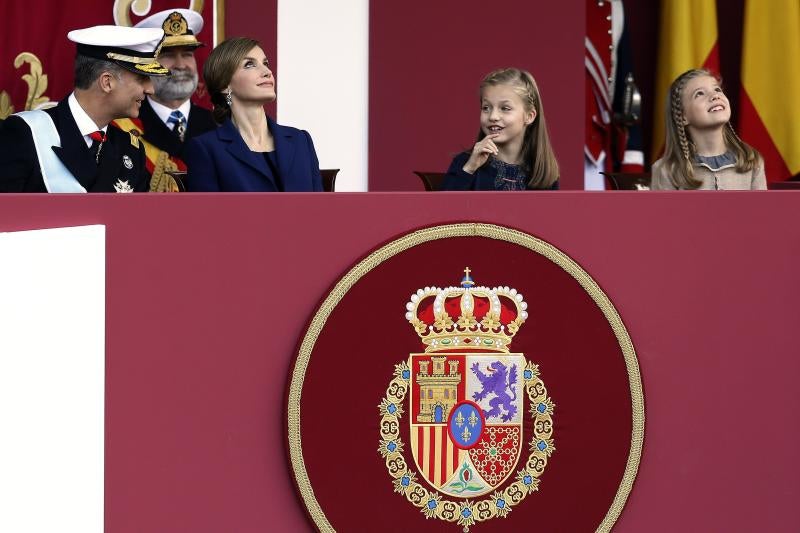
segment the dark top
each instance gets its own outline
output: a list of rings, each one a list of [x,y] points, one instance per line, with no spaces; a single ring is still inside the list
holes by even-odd
[[[149,191],[149,175],[146,170],[144,146],[129,134],[109,125],[107,129],[107,139],[104,143],[98,163],[95,159],[95,155],[86,144],[70,111],[66,97],[56,107],[45,110],[51,117],[59,134],[61,147],[50,147],[87,192],[116,192],[114,185],[124,181],[136,192]],[[0,192],[47,192],[42,176],[31,131],[24,119],[11,115],[0,128]]]
[[[278,191],[283,192],[283,187],[282,182],[280,176],[280,172],[278,167],[277,158],[275,151],[274,150],[269,152],[263,152],[264,157],[269,169],[272,173],[275,180]]]
[[[322,181],[317,157],[310,135],[305,131],[277,124],[267,116],[268,127],[273,136],[275,147],[275,160],[278,171],[278,179],[262,154],[250,150],[231,120],[227,120],[217,129],[196,137],[188,142],[185,153],[185,161],[188,167],[187,187],[189,191],[246,192],[276,192],[281,190],[289,192],[322,191]]]
[[[485,191],[500,190],[526,190],[528,177],[519,166],[506,163],[492,157],[473,174],[466,173],[462,168],[470,156],[470,152],[463,152],[453,159],[443,182],[442,190],[481,190]],[[559,190],[559,184],[558,179],[548,190]]]

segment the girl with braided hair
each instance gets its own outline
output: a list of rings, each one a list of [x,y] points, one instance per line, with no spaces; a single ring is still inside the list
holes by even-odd
[[[475,145],[471,151],[461,153],[453,159],[442,187],[443,190],[501,190],[558,189],[559,169],[549,138],[539,91],[534,79],[529,72],[514,68],[507,68],[492,72],[485,77],[480,86],[480,128]]]
[[[666,141],[664,156],[653,164],[651,189],[656,190],[681,190],[685,189],[734,190],[767,189],[763,159],[755,149],[741,140],[730,125],[731,111],[729,102],[722,90],[719,79],[706,69],[693,69],[682,74],[671,84],[667,99],[666,112]]]

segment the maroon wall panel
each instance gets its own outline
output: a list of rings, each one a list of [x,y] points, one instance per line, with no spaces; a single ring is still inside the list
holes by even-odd
[[[411,171],[445,171],[455,154],[473,145],[479,125],[478,86],[484,75],[497,68],[515,66],[531,71],[537,81],[555,150],[561,166],[561,188],[583,189],[584,38],[585,2],[581,0],[566,0],[558,2],[529,2],[518,0],[492,5],[476,0],[447,0],[437,2],[414,0],[400,4],[388,2],[370,2],[369,117],[369,190],[422,190],[421,182]]]
[[[800,435],[798,326],[800,229],[796,223],[800,192],[756,193],[536,193],[197,195],[0,195],[0,231],[100,223],[107,225],[106,392],[106,530],[111,533],[156,532],[297,532],[311,529],[293,489],[284,444],[284,398],[287,375],[305,325],[326,292],[358,259],[386,241],[421,226],[469,220],[508,225],[540,237],[568,254],[593,276],[618,309],[638,352],[645,394],[645,442],[639,476],[614,532],[751,531],[787,532],[800,530],[800,456],[795,452]]]
[[[276,78],[276,89],[280,95],[280,81],[277,62],[278,58],[277,49],[277,0],[261,0],[257,1],[227,0],[224,7],[225,38],[236,37],[250,37],[258,40],[270,62],[270,66]],[[277,105],[273,103],[266,106],[267,111],[272,117],[276,117]]]

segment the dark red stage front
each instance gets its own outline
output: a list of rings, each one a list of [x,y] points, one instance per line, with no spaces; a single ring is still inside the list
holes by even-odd
[[[646,415],[644,442],[638,476],[614,532],[730,531],[796,531],[800,526],[797,440],[800,436],[797,341],[800,233],[797,218],[800,192],[710,193],[389,193],[246,195],[5,195],[0,198],[0,231],[96,224],[106,224],[106,416],[105,525],[108,532],[304,531],[313,529],[295,489],[285,447],[287,380],[307,324],[332,286],[361,258],[392,239],[419,228],[456,222],[484,222],[518,229],[556,246],[590,274],[615,306],[633,342],[641,371]],[[575,315],[561,313],[547,317],[549,327],[574,334],[569,343],[581,343]],[[541,513],[581,513],[581,502],[572,500]],[[542,476],[541,497],[564,465],[555,465]],[[370,460],[378,461],[377,434],[370,433]],[[377,416],[378,397],[369,412]],[[384,490],[369,485],[360,491]]]

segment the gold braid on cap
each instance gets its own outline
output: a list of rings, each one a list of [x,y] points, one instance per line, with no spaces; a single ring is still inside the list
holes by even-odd
[[[126,54],[122,54],[115,52],[107,52],[106,57],[113,60],[122,61],[138,65],[144,64],[147,65],[156,64],[155,59],[158,55],[164,43],[164,37],[162,37],[151,57],[148,53],[147,57],[132,56]]]
[[[137,64],[133,67],[138,71],[140,71],[146,74],[153,74],[162,75],[167,74],[171,71],[164,66],[157,62],[151,62],[147,64]]]
[[[113,52],[108,52],[106,55],[109,59],[114,60],[121,61],[138,65],[147,64],[152,64],[154,58],[150,57],[139,57],[121,54]]]

